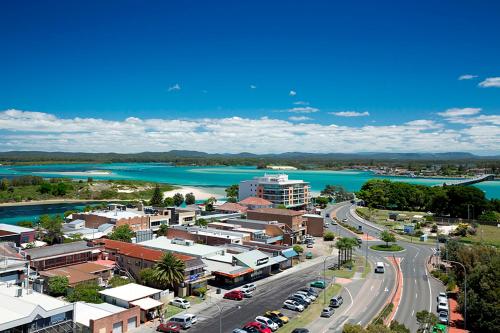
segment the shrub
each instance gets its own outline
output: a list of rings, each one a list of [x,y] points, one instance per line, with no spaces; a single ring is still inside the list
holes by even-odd
[[[325,232],[323,237],[324,239],[324,241],[333,241],[335,238],[335,236],[333,232],[329,231]]]

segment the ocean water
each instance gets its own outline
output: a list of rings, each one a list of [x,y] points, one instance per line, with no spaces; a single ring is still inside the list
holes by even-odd
[[[179,185],[210,187],[225,187],[243,180],[269,173],[279,173],[279,171],[259,170],[254,167],[233,166],[229,167],[193,167],[189,166],[177,167],[162,163],[114,163],[112,164],[63,164],[12,166],[0,166],[0,178],[5,177],[9,178],[21,175],[37,175],[45,177],[64,177],[76,179],[86,179],[90,176],[95,179],[113,179],[138,180],[167,183]],[[415,184],[434,185],[443,183],[447,178],[421,178],[377,176],[370,172],[360,171],[310,171],[296,170],[286,172],[291,179],[302,179],[311,183],[312,191],[319,192],[327,184],[341,185],[350,191],[358,191],[367,180],[374,178],[382,178],[411,183]],[[475,185],[486,193],[487,198],[500,198],[500,181],[490,181]],[[19,221],[23,217],[22,209],[17,209],[13,212],[5,212],[11,208],[0,207],[0,222],[6,222]],[[49,206],[47,205],[38,205],[25,209],[30,213],[25,216],[34,216],[38,215],[36,206]],[[60,212],[70,209],[71,203]],[[42,209],[50,209],[46,207]]]

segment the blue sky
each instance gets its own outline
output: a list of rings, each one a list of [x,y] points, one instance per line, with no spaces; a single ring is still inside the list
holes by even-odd
[[[129,151],[183,149],[196,149],[208,151],[233,151],[274,152],[295,150],[308,151],[432,151],[463,150],[483,154],[499,154],[500,128],[500,3],[493,1],[359,1],[355,2],[317,1],[216,1],[26,1],[0,3],[0,41],[3,50],[0,54],[0,150],[25,149],[78,151]],[[101,145],[81,143],[82,135],[77,126],[85,127],[89,124],[115,129],[111,141],[109,130],[101,134],[89,127],[83,134],[100,138]],[[145,141],[144,145],[120,144],[130,131],[130,122],[134,122],[137,135]],[[254,131],[265,135],[270,128],[279,128],[285,134],[269,136],[264,144],[249,132]],[[330,144],[303,146],[303,139],[314,140],[313,131],[326,141],[335,138]],[[150,126],[152,119],[160,119],[169,129]],[[239,138],[228,148],[227,130]],[[202,146],[206,132],[213,142]],[[18,125],[21,120],[34,126]],[[398,138],[409,131],[413,136]],[[459,80],[465,74],[473,77]]]

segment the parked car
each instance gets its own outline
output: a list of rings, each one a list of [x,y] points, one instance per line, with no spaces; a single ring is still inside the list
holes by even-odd
[[[251,298],[253,296],[253,292],[252,291],[244,290],[240,290],[240,291],[244,297],[249,298]]]
[[[330,306],[333,307],[340,307],[343,303],[343,297],[339,295],[332,298],[331,298],[330,302]]]
[[[306,308],[310,305],[306,301],[299,297],[295,296],[289,296],[288,299],[291,300],[295,301],[300,304],[304,306],[304,308]]]
[[[277,310],[274,311],[267,311],[265,314],[265,316],[276,316],[282,320],[284,324],[288,323],[289,320],[290,319],[279,311]]]
[[[275,316],[268,315],[264,315],[264,317],[268,318],[278,325],[280,327],[282,327],[284,324],[284,322],[278,317],[274,315]]]
[[[244,295],[241,291],[237,290],[232,290],[234,291],[230,291],[224,294],[223,298],[228,299],[235,300],[239,300],[237,301],[243,300],[244,296]]]
[[[181,332],[181,326],[176,323],[168,322],[166,323],[161,323],[161,324],[157,326],[156,330],[157,332],[172,333],[176,333]]]
[[[338,224],[336,220],[334,218],[333,220],[332,218],[331,225],[337,225]]]
[[[306,247],[309,248],[313,248],[313,244],[309,242],[310,243],[307,243]]]
[[[448,298],[446,292],[440,292],[437,297],[438,302],[440,298],[444,298],[446,299]]]
[[[171,305],[185,309],[187,309],[191,307],[190,302],[184,299],[179,297],[175,297],[174,299],[170,301],[170,303]]]
[[[272,331],[270,328],[263,324],[259,322],[254,321],[246,324],[243,328],[245,330],[248,328],[254,328],[256,329],[258,333],[272,333]]]
[[[304,287],[300,289],[299,290],[299,291],[303,291],[309,294],[310,295],[315,295],[313,296],[318,297],[319,294],[312,288],[310,287]]]
[[[283,307],[291,310],[300,312],[304,311],[304,306],[293,300],[285,300],[283,304]]]
[[[293,330],[292,333],[309,333],[311,332],[307,329],[303,328],[297,328]]]
[[[448,312],[446,311],[440,311],[438,314],[438,319],[440,323],[448,325]]]
[[[334,309],[331,307],[327,307],[323,309],[321,313],[321,317],[325,317],[327,318],[331,317],[334,313]]]
[[[302,298],[305,302],[307,302],[309,304],[313,303],[312,302],[312,300],[308,297],[300,293],[296,293],[291,296],[298,297]]]
[[[175,323],[179,324],[183,329],[187,329],[191,327],[192,325],[191,319],[191,315],[182,314],[178,314],[170,318],[169,321]]]
[[[325,282],[326,281],[321,280],[317,280],[310,283],[311,288],[312,287],[324,289],[326,285]]]
[[[313,257],[313,256],[312,252],[306,252],[305,257],[307,259],[312,259]]]
[[[437,305],[437,311],[438,313],[444,311],[449,312],[448,304],[447,300],[440,300],[438,304]]]
[[[307,297],[312,301],[316,300],[317,297],[314,295],[313,294],[309,294],[308,292],[300,290],[299,290],[295,293],[298,294],[302,294]]]
[[[235,329],[231,332],[234,333],[248,333],[248,331],[245,331],[247,330],[236,328],[238,329]]]
[[[186,316],[190,317],[191,322],[193,325],[196,324],[198,319],[196,315],[191,313],[185,313],[185,317]]]
[[[252,283],[247,284],[243,285],[240,289],[242,291],[255,291],[256,289],[256,285]]]
[[[270,328],[273,332],[278,330],[280,326],[269,318],[262,316],[257,316],[255,319],[255,321],[261,323]]]

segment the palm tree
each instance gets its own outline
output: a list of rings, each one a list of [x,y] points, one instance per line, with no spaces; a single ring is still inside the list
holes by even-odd
[[[339,250],[339,267],[344,263],[348,261],[352,261],[352,250],[354,247],[358,247],[359,245],[356,239],[347,237],[342,237],[337,241],[336,246]]]
[[[154,267],[154,278],[159,285],[163,287],[171,287],[184,281],[184,277],[185,263],[169,252],[166,252],[162,257],[159,262],[156,263]]]

